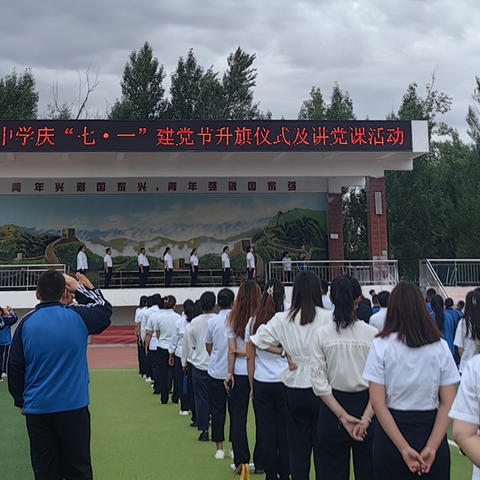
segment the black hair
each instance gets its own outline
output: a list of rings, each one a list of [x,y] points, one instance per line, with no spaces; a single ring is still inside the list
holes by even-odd
[[[176,305],[176,298],[172,295],[168,295],[164,297],[164,308],[167,309],[173,309]]]
[[[162,299],[161,295],[157,293],[153,295],[152,298],[153,305],[157,305],[160,306]],[[163,308],[163,303],[162,306],[161,308]]]
[[[371,302],[368,298],[362,297],[361,302],[369,307],[371,307]]]
[[[227,246],[226,245],[223,249],[223,253],[225,253],[226,250],[230,248]]]
[[[321,284],[322,292],[325,296],[327,294],[328,290],[328,282],[326,280],[322,279],[321,280]]]
[[[84,246],[83,244],[78,247],[78,252],[82,251],[83,248],[85,248],[85,244]]]
[[[184,310],[189,306],[193,306],[194,304],[194,303],[191,299],[187,299],[183,302],[183,306]]]
[[[153,296],[148,296],[147,299],[147,307],[149,307],[149,308],[153,306],[154,305],[153,300]]]
[[[144,250],[146,249],[143,247],[141,247],[139,251],[140,253]]]
[[[300,326],[313,322],[316,314],[315,307],[323,307],[322,298],[322,294],[320,278],[314,273],[310,271],[304,271],[298,273],[295,278],[292,295],[292,304],[289,313],[289,318],[292,322],[294,318],[301,310]]]
[[[475,289],[467,294],[465,304],[465,312],[464,316],[466,327],[465,337],[470,337],[476,342],[480,342],[480,292]]]
[[[426,296],[430,298],[435,295],[436,295],[436,290],[432,288],[430,288],[426,290]]]
[[[378,297],[378,301],[381,307],[385,308],[387,307],[390,294],[390,292],[388,291],[382,291],[377,295]]]
[[[111,248],[109,247],[107,248],[106,249],[106,250],[107,255],[110,250],[111,252]]]
[[[219,305],[221,309],[226,309],[232,306],[235,296],[233,291],[227,288],[224,288],[219,291],[217,299],[218,305]]]
[[[336,324],[336,329],[338,333],[341,328],[345,328],[354,323],[357,319],[355,309],[356,311],[355,302],[362,295],[362,291],[358,280],[350,275],[340,275],[334,279],[331,285],[331,295],[333,303],[335,306],[333,313],[333,319]]]
[[[166,248],[164,252],[163,257],[170,251],[171,251],[170,247],[166,247]]]
[[[290,253],[288,251],[284,251],[283,253],[283,257],[284,257],[288,254]]]
[[[207,312],[212,311],[214,307],[216,302],[216,298],[214,293],[210,291],[207,291],[202,294],[200,298],[201,307],[203,312]]]
[[[433,311],[435,315],[435,321],[440,331],[442,331],[442,330],[444,326],[444,305],[443,298],[439,295],[433,295],[431,298],[431,306]]]
[[[139,306],[139,307],[143,307],[147,306],[148,302],[148,297],[144,295],[140,297]]]
[[[191,255],[192,257],[197,250],[195,247],[191,252]]]
[[[375,306],[376,303],[378,303],[378,295],[376,294],[375,293],[372,297],[372,302]]]
[[[37,290],[42,302],[50,302],[59,301],[62,297],[65,291],[66,286],[65,279],[62,273],[58,271],[54,270],[48,270],[40,275],[37,285]]]
[[[445,308],[447,309],[451,309],[453,307],[454,303],[453,299],[449,298],[448,297],[445,301]]]
[[[196,317],[202,314],[202,309],[200,300],[197,300],[196,302],[186,306],[185,309],[185,314],[188,322],[190,322]]]
[[[263,293],[256,313],[255,314],[255,320],[251,326],[251,334],[255,334],[260,326],[269,322],[277,312],[284,312],[284,301],[285,289],[283,284],[277,279],[271,279],[264,285]]]

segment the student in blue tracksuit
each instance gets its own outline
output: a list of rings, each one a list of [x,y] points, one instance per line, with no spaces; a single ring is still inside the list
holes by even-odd
[[[40,303],[30,312],[23,317],[14,335],[10,354],[8,379],[9,389],[15,404],[25,416],[30,442],[31,460],[36,480],[93,479],[90,454],[90,424],[88,383],[89,377],[86,352],[88,335],[101,333],[111,324],[112,307],[83,274],[77,274],[78,281],[52,269],[41,275],[38,281],[36,294]],[[79,305],[71,304],[74,295]]]
[[[0,359],[0,382],[3,382],[3,378],[7,376],[7,365],[9,354],[11,342],[11,326],[15,324],[18,320],[18,318],[14,311],[8,306],[4,309],[0,307]]]

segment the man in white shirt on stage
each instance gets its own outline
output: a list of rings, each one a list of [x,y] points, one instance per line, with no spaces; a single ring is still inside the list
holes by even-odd
[[[111,256],[111,248],[107,248],[106,251],[106,256],[105,254],[104,259],[105,279],[104,288],[109,288],[111,279],[113,272],[113,262]]]
[[[248,252],[246,256],[247,264],[247,268],[248,280],[249,280],[253,279],[256,270],[255,265],[255,257],[253,252],[253,248],[254,247],[250,246],[248,248]]]
[[[85,251],[85,245],[81,245],[78,250],[77,259],[77,269],[76,271],[84,275],[87,275],[88,269],[88,260]]]
[[[140,254],[138,255],[139,277],[139,286],[141,287],[145,287],[149,271],[149,262],[147,256],[146,258],[146,253],[145,248],[142,247],[140,250]]]

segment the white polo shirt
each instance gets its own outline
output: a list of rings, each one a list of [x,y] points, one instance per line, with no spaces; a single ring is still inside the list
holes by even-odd
[[[141,253],[138,256],[138,265],[141,266],[149,266],[149,262],[147,256]]]
[[[230,268],[230,259],[228,254],[227,253],[223,253],[221,256],[222,264],[222,268]]]
[[[223,309],[216,315],[208,320],[205,336],[205,343],[212,345],[212,349],[208,369],[208,373],[212,378],[220,380],[225,380],[228,374],[228,354],[227,319],[232,309]]]
[[[253,253],[252,252],[248,252],[246,256],[247,268],[255,269],[255,257]],[[249,266],[249,262],[250,260],[250,264]]]
[[[86,253],[82,251],[79,251],[77,255],[77,270],[88,270],[88,262]]]
[[[107,265],[107,267],[113,267],[113,263],[112,260],[111,255],[106,254],[104,258],[104,263],[108,264]]]
[[[381,307],[379,311],[371,316],[369,320],[369,324],[375,327],[379,332],[383,331],[383,330],[385,323],[387,312],[387,307]]]
[[[192,255],[190,258],[190,263],[194,265],[192,266],[198,266],[199,264],[199,260],[197,256],[196,255]]]
[[[158,340],[158,346],[163,349],[166,350],[170,348],[171,339],[175,323],[180,319],[180,315],[176,313],[173,309],[166,309],[164,310],[160,310],[156,317],[156,328]]]
[[[172,257],[168,252],[164,257],[164,264],[166,269],[168,265],[169,270],[170,269],[173,269],[173,261]]]
[[[182,356],[182,366],[187,364],[183,362],[188,360],[191,364],[200,370],[207,371],[209,363],[209,357],[205,343],[205,333],[207,328],[208,320],[216,314],[213,313],[211,314],[203,314],[196,317],[189,324],[184,337],[184,346]]]
[[[234,369],[233,373],[236,375],[248,375],[247,366],[247,357],[245,356],[243,357],[235,356]],[[246,351],[246,341],[239,336],[237,336],[235,332],[228,325],[227,332],[227,338],[235,340],[236,348],[237,350]]]
[[[474,356],[477,350],[477,345],[472,337],[470,332],[468,336],[466,334],[466,320],[463,318],[461,318],[458,324],[455,334],[454,341],[454,345],[464,350],[461,359],[459,369],[460,373],[462,374],[468,361]]]
[[[285,272],[291,272],[292,270],[292,259],[288,257],[284,257],[282,260],[283,267]]]

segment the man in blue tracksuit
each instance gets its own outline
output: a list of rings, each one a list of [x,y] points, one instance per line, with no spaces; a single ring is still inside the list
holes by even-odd
[[[42,274],[38,281],[36,294],[41,303],[22,318],[14,334],[9,361],[8,385],[16,406],[25,414],[30,443],[31,460],[36,480],[93,479],[90,455],[90,424],[88,383],[89,377],[86,352],[89,334],[99,334],[111,324],[112,307],[84,275],[78,273],[79,282],[57,271],[51,270]],[[74,294],[78,305],[70,303]]]
[[[7,363],[9,356],[10,347],[11,343],[11,326],[15,324],[18,320],[17,316],[11,307],[7,306],[4,310],[1,306],[0,309],[0,314],[1,312],[0,321],[0,372],[1,376],[0,378],[0,382],[3,382],[3,378],[7,376]]]

